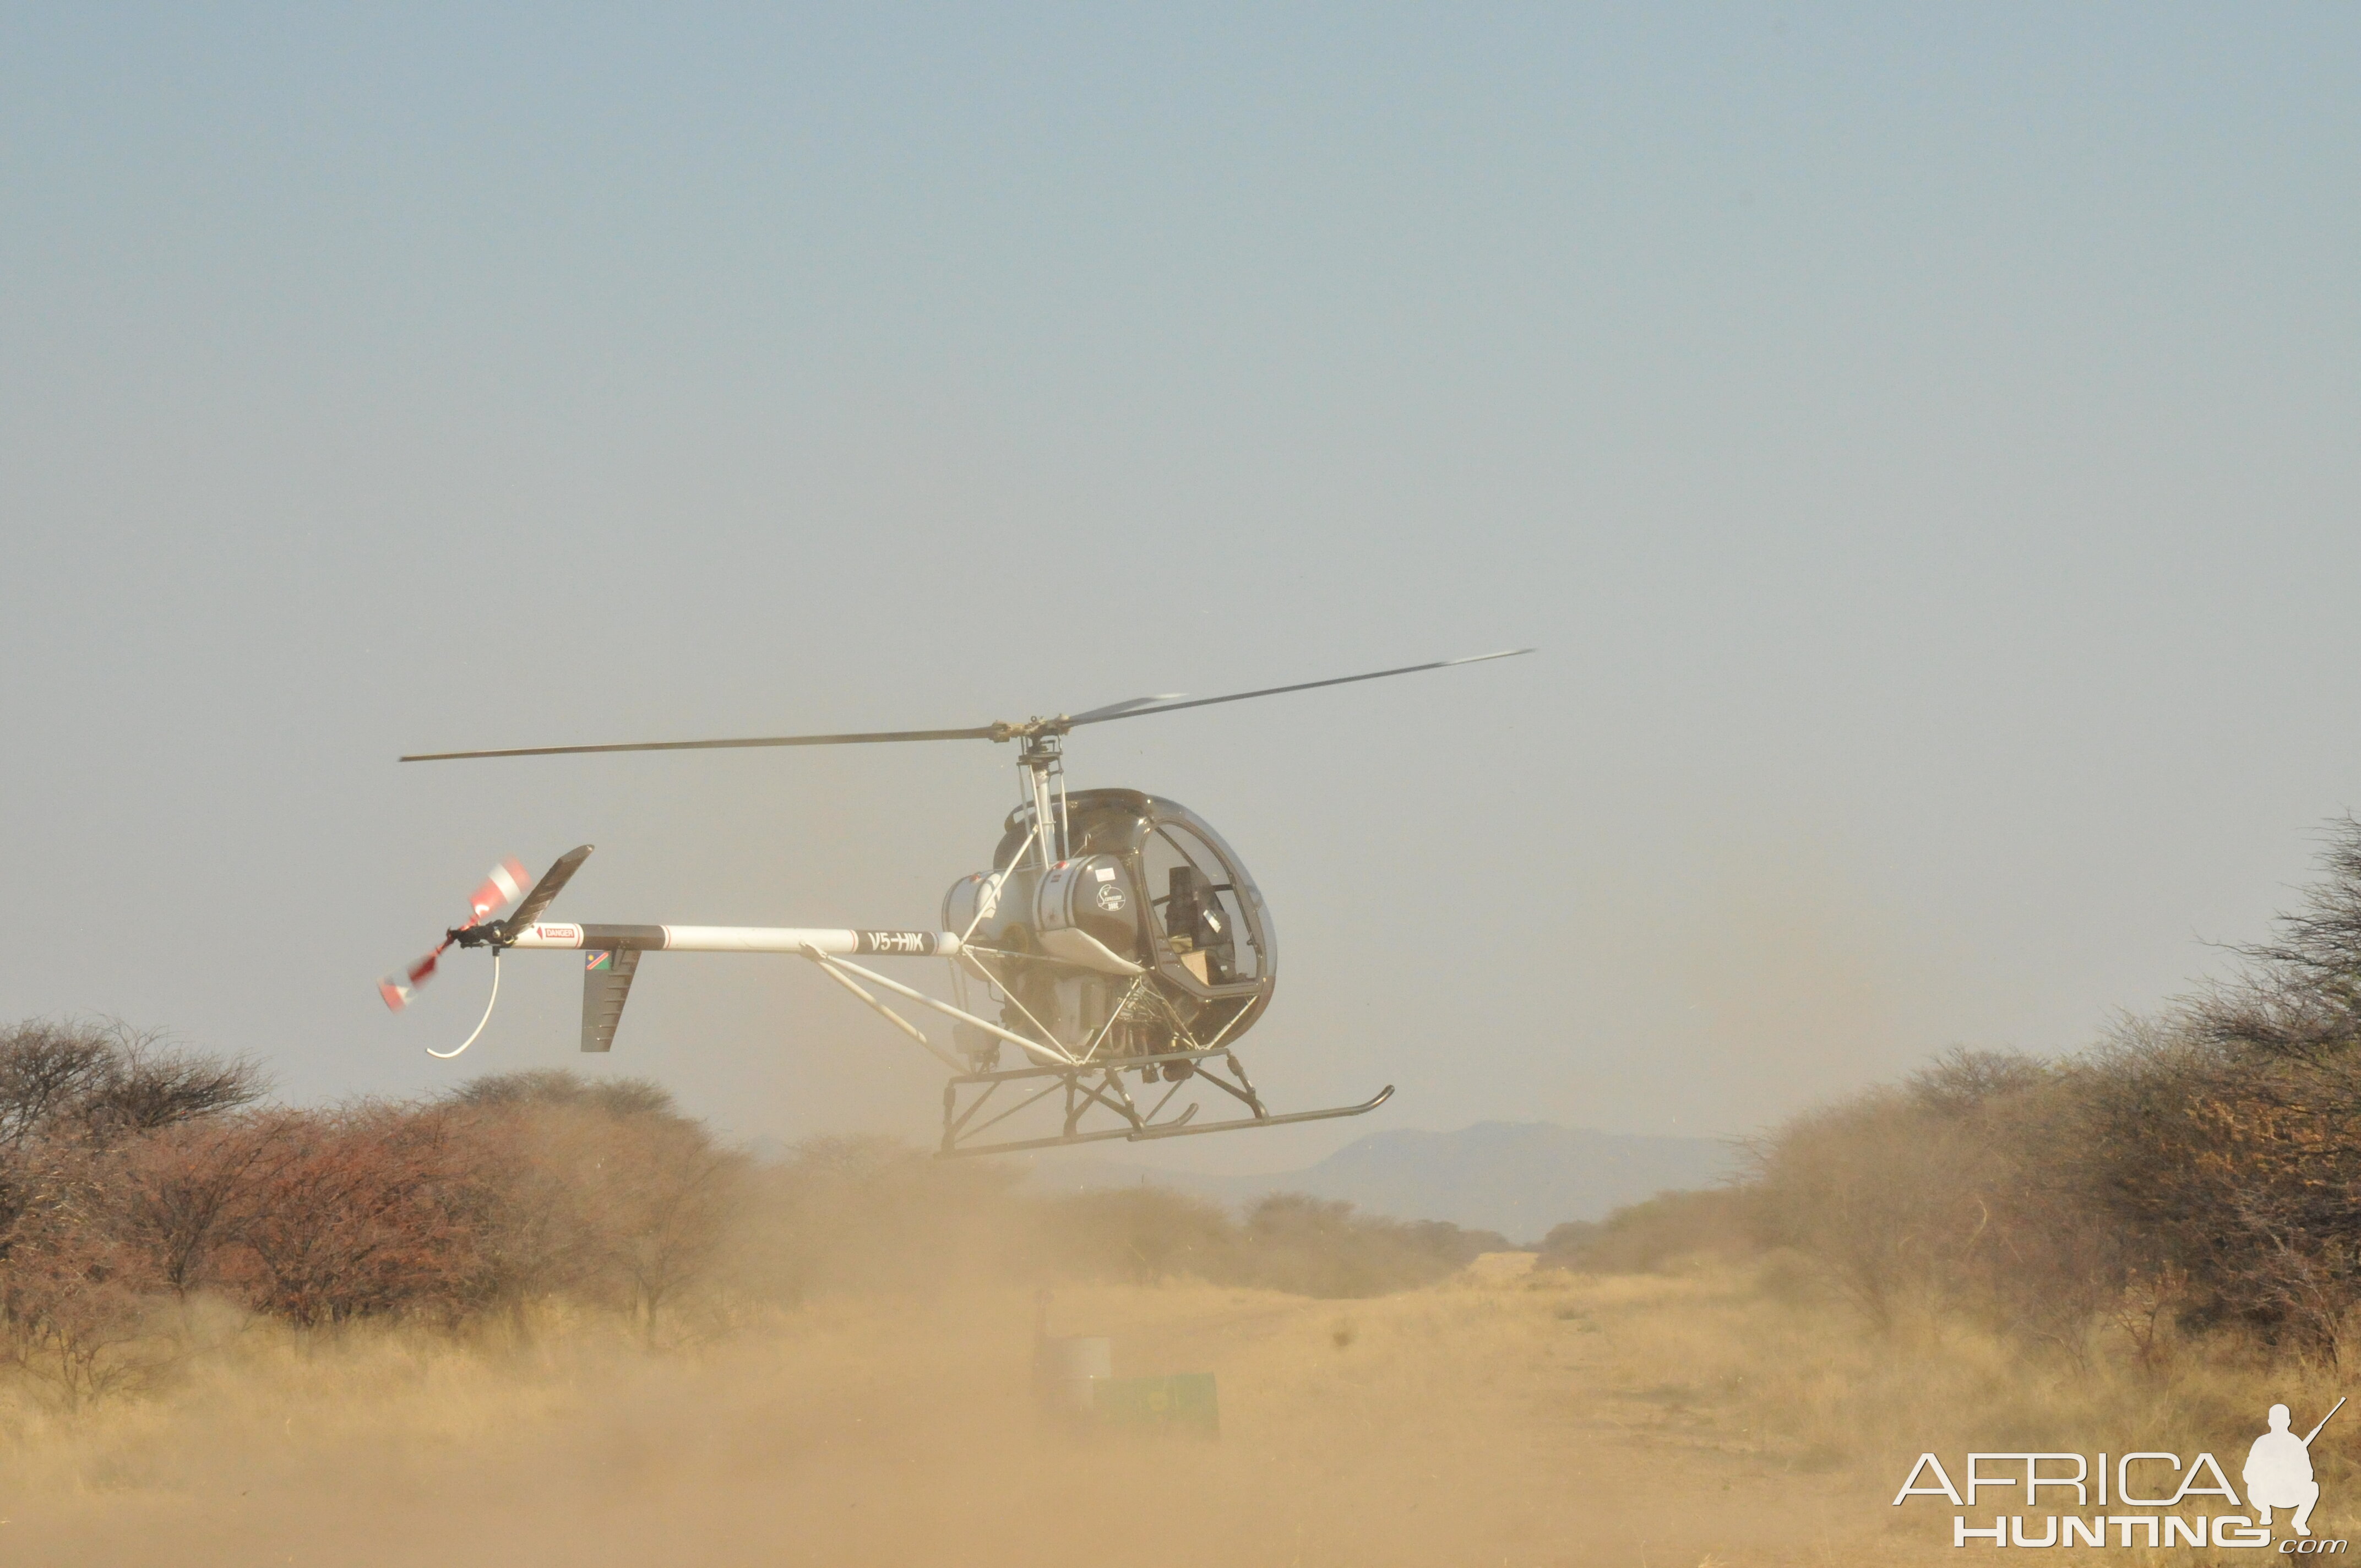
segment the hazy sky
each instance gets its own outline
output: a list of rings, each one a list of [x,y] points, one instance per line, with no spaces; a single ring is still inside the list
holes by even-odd
[[[1366,1121],[1180,1146],[1174,1158],[1284,1168],[1372,1129],[1531,1117],[1622,1130],[1733,1133],[1960,1042],[2062,1051],[2220,965],[2305,875],[2318,823],[2360,802],[2361,10],[2029,7],[1131,8],[0,8],[0,1016],[102,1013],[265,1058],[290,1096],[421,1092],[472,1071],[577,1063],[574,964],[520,957],[484,1041],[447,1067],[489,979],[472,958],[397,1020],[371,982],[433,940],[492,860],[598,844],[559,915],[674,922],[928,925],[949,882],[982,865],[1016,790],[1008,750],[987,744],[397,767],[406,750],[983,722],[1164,691],[1212,692],[1522,644],[1533,658],[1084,731],[1072,781],[1152,788],[1209,814],[1252,865],[1278,916],[1283,973],[1247,1062],[1290,1107],[1401,1091]],[[652,957],[603,1073],[649,1073],[738,1133],[930,1129],[938,1071],[799,961]]]

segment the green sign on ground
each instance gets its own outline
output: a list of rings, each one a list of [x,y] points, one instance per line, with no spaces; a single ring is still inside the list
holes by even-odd
[[[1219,1436],[1219,1421],[1214,1376],[1204,1373],[1128,1378],[1092,1378],[1093,1408],[1102,1422],[1122,1428],[1184,1431],[1208,1437]]]

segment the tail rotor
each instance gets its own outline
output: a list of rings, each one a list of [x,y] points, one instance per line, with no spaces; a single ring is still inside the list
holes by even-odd
[[[379,993],[390,1011],[399,1012],[407,1006],[414,992],[436,973],[441,955],[460,939],[457,933],[481,926],[526,893],[531,877],[521,861],[511,857],[497,864],[479,887],[469,897],[469,917],[446,934],[443,941],[405,969],[382,978],[379,983]]]

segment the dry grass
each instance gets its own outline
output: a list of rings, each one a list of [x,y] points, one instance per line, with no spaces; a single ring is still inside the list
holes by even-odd
[[[2334,1366],[2269,1355],[2236,1338],[2178,1345],[2144,1365],[2121,1337],[2101,1329],[2073,1346],[2032,1347],[1932,1311],[1905,1307],[1883,1335],[1782,1258],[1744,1269],[1702,1265],[1682,1274],[1570,1281],[1554,1309],[1597,1340],[1586,1365],[1595,1396],[1640,1428],[1653,1423],[1656,1442],[1748,1459],[1787,1475],[1825,1476],[1853,1519],[1885,1525],[1878,1561],[1903,1561],[1934,1544],[1948,1552],[1951,1507],[1940,1497],[1891,1506],[1918,1454],[1933,1449],[1952,1467],[1966,1452],[2213,1453],[2234,1485],[2269,1404],[2289,1402],[2309,1424],[2345,1389]],[[2315,1536],[2331,1540],[2361,1530],[2361,1423],[2331,1427],[2313,1446],[2324,1497],[2312,1522]],[[2050,1561],[2130,1563],[2213,1563],[2215,1553],[2120,1548],[2053,1552]],[[1975,1508],[1971,1523],[1986,1526],[2008,1496],[2003,1491]]]
[[[1522,1258],[1490,1258],[1440,1287],[1349,1303],[1186,1283],[1060,1287],[1052,1329],[1112,1336],[1118,1374],[1206,1370],[1220,1378],[1222,1441],[1077,1436],[1037,1419],[1027,1391],[1034,1299],[1017,1287],[822,1299],[656,1355],[604,1316],[544,1320],[528,1343],[374,1329],[318,1340],[214,1320],[164,1394],[66,1418],[19,1402],[0,1416],[0,1558],[28,1563],[434,1564],[960,1563],[1224,1564],[1850,1564],[1949,1557],[1948,1506],[1886,1506],[1919,1449],[2213,1449],[2235,1470],[2268,1394],[2310,1409],[2323,1389],[2268,1378],[2233,1354],[2188,1352],[2156,1376],[2103,1358],[2034,1360],[1969,1331],[1919,1321],[1876,1340],[1844,1309],[1749,1269],[1585,1278],[1524,1273]],[[2352,1451],[2323,1437],[2322,1535],[2342,1534]]]

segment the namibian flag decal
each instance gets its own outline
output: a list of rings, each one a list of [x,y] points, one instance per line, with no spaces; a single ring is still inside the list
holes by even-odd
[[[592,951],[587,955],[586,965],[586,971],[611,970],[612,950]]]

